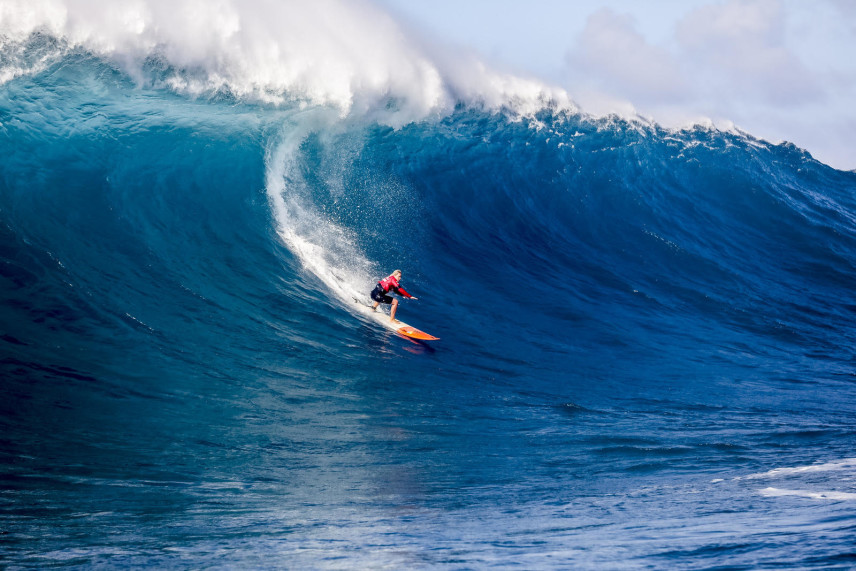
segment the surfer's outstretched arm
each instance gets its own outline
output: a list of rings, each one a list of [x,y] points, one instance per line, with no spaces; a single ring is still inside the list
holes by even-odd
[[[395,292],[404,297],[415,300],[418,299],[410,294],[402,288],[400,287],[395,287]]]

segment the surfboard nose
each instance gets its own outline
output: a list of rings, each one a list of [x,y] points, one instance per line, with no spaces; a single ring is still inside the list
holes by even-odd
[[[423,340],[439,340],[439,338],[426,333],[413,327],[409,326],[404,326],[395,330],[403,335],[416,339]]]

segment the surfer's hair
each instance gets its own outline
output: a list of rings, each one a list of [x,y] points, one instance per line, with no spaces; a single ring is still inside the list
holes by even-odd
[[[397,274],[400,275],[402,274],[401,270],[397,269],[392,272],[393,275]]]

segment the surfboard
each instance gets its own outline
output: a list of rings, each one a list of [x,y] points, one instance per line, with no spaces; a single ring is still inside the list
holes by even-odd
[[[353,298],[361,312],[380,324],[388,328],[405,337],[422,341],[430,341],[439,340],[439,338],[432,335],[408,324],[397,320],[394,322],[389,319],[389,315],[380,310],[376,311],[372,310],[371,306],[355,298]]]
[[[427,341],[439,340],[439,338],[429,334],[416,328],[399,322],[400,327],[396,331],[396,332],[409,338]]]

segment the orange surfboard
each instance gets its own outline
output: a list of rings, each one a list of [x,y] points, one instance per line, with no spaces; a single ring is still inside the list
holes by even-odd
[[[371,306],[361,301],[355,297],[354,299],[360,311],[370,317],[375,321],[384,326],[408,338],[423,341],[430,341],[439,340],[439,338],[429,334],[405,323],[397,320],[394,322],[390,320],[387,314],[380,311],[374,311]]]
[[[414,327],[404,324],[402,326],[396,329],[396,332],[409,338],[427,341],[439,340],[439,338],[429,334]]]

